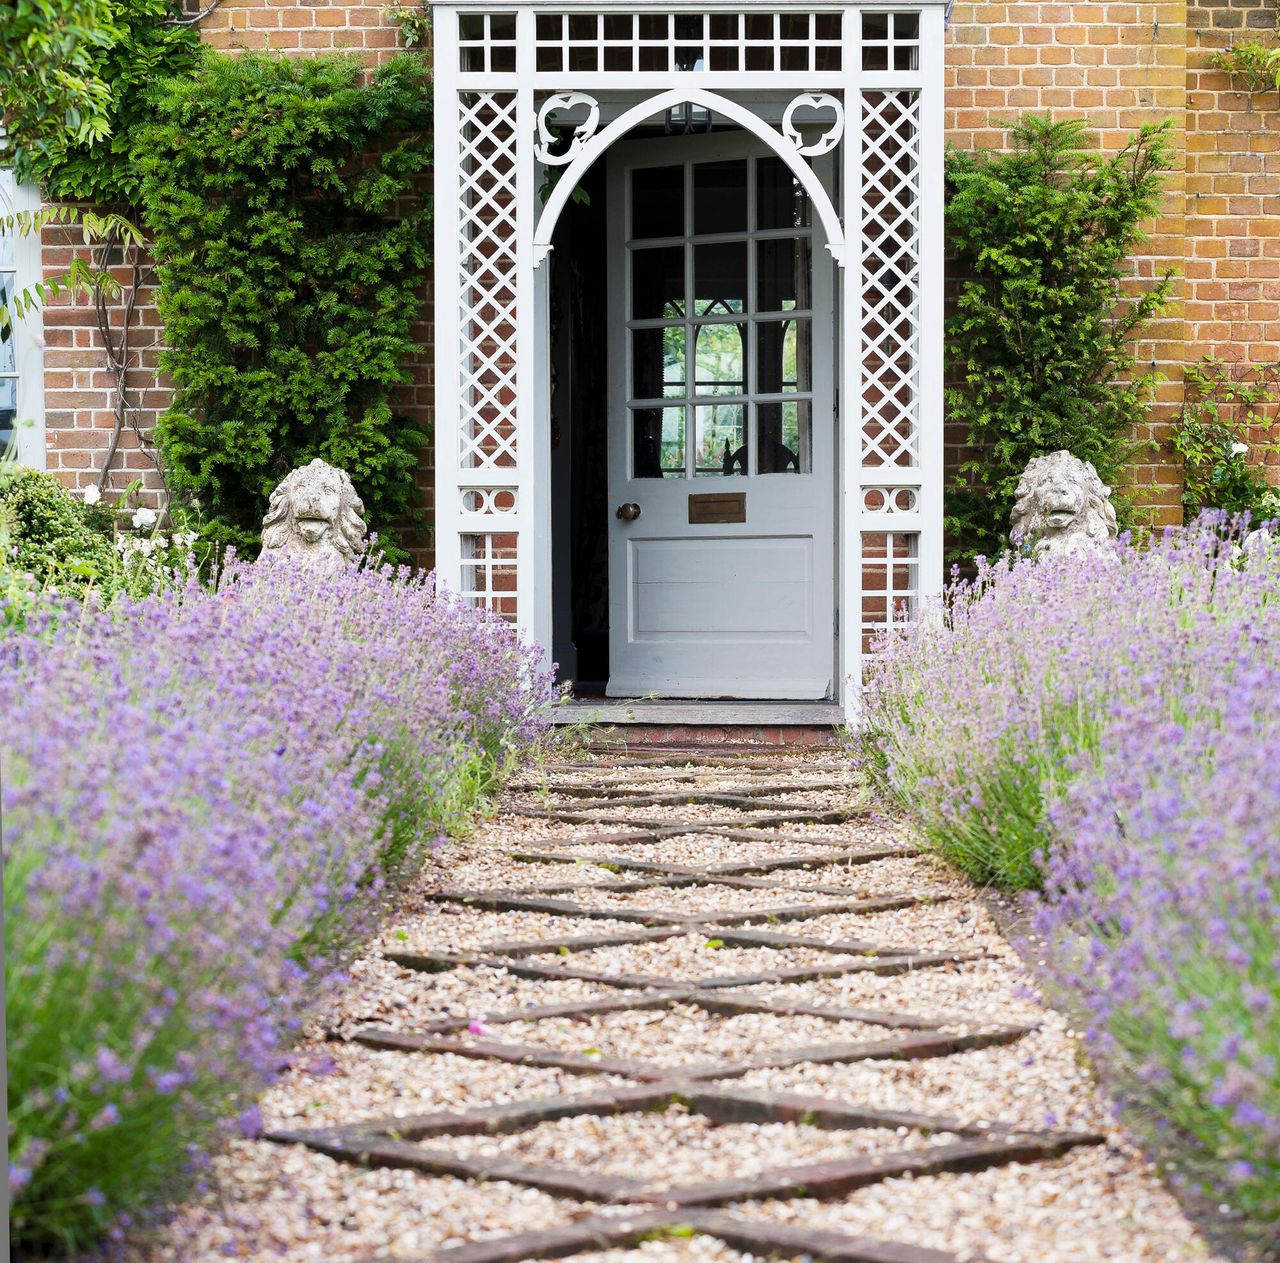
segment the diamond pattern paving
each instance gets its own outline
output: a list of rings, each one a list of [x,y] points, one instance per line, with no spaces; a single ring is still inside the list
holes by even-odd
[[[237,1142],[208,1201],[192,1207],[180,1242],[157,1258],[233,1257],[479,1263],[565,1258],[585,1263],[732,1263],[750,1258],[905,1263],[1075,1263],[1075,1259],[1202,1260],[1208,1257],[1150,1174],[1118,1144],[1060,1017],[1040,1005],[971,888],[933,859],[917,854],[908,830],[878,816],[838,755],[618,754],[555,764],[510,791],[497,818],[445,852],[330,1004],[287,1077],[263,1102],[268,1140]],[[983,1209],[1022,1198],[1039,1207],[1035,1224]]]

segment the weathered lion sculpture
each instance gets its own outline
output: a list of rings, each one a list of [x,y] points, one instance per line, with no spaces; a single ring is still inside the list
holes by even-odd
[[[1076,457],[1065,449],[1031,459],[1018,482],[1015,506],[1011,515],[1011,538],[1015,544],[1029,548],[1033,557],[1072,555],[1099,550],[1117,535],[1116,514],[1110,500],[1111,490],[1102,483],[1093,465]]]
[[[364,551],[366,528],[363,518],[364,507],[347,473],[318,459],[288,474],[272,492],[262,531],[263,556],[270,553],[291,558],[326,575],[338,573]]]

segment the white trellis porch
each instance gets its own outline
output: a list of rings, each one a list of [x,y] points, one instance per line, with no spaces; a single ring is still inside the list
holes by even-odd
[[[436,562],[442,581],[508,616],[545,647],[552,642],[549,314],[547,259],[557,221],[580,176],[636,125],[677,108],[697,107],[755,137],[786,164],[808,196],[825,245],[835,262],[835,523],[836,698],[853,717],[867,644],[889,617],[910,615],[919,596],[939,589],[942,577],[942,3],[727,3],[454,0],[434,7],[436,102]],[[834,161],[834,179],[819,180],[815,164]],[[555,166],[561,177],[548,192],[548,171]]]

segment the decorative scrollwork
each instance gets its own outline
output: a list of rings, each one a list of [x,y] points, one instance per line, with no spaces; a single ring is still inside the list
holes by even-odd
[[[580,150],[595,133],[599,125],[600,109],[595,99],[585,93],[573,92],[553,94],[540,107],[537,118],[537,141],[535,145],[535,155],[539,162],[549,166],[561,166],[570,163]],[[581,105],[588,106],[587,118],[575,126],[569,145],[565,152],[557,154],[550,151],[558,138],[551,132],[549,121],[555,111],[569,109]]]
[[[843,106],[839,99],[827,93],[802,93],[793,99],[786,108],[782,122],[782,132],[802,156],[815,157],[828,153],[838,145],[843,135],[845,123]],[[824,133],[812,143],[806,144],[793,119],[795,112],[802,107],[816,111],[830,110],[833,116],[832,122]]]

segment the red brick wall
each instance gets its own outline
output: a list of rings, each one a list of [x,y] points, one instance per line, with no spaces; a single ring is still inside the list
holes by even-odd
[[[45,362],[47,467],[74,489],[100,480],[114,422],[117,399],[113,377],[105,368],[104,344],[95,313],[87,300],[53,302],[45,314],[46,340]],[[211,46],[221,49],[274,50],[299,57],[332,50],[360,51],[372,65],[397,50],[397,29],[384,17],[382,6],[335,3],[281,3],[277,0],[226,0],[202,24],[202,35]],[[108,473],[106,490],[117,493],[142,478],[149,502],[160,504],[163,484],[156,464],[136,435],[149,435],[169,401],[169,383],[156,375],[162,330],[154,304],[154,286],[148,283],[139,293],[131,322],[132,351],[127,386],[130,424],[126,425]],[[424,309],[413,335],[422,348],[409,364],[415,381],[398,392],[395,406],[430,434],[434,420],[433,313],[429,283],[424,286]],[[67,268],[77,239],[58,227],[45,230],[43,259],[46,275],[58,275]],[[433,455],[429,448],[423,451],[418,480],[429,512],[433,494]],[[420,565],[432,565],[430,538],[426,533],[408,540]],[[108,307],[108,317],[117,335],[123,324],[123,305],[115,302]],[[115,268],[117,279],[128,282],[128,269]]]
[[[1181,366],[1209,352],[1241,362],[1280,359],[1280,102],[1274,92],[1247,99],[1220,73],[1205,68],[1209,50],[1275,25],[1274,9],[1259,0],[1160,0],[1154,3],[962,3],[956,4],[947,43],[947,129],[950,142],[962,147],[999,146],[1005,139],[1000,123],[1023,110],[1046,110],[1089,118],[1105,148],[1115,148],[1142,122],[1173,118],[1180,165],[1170,183],[1163,213],[1135,265],[1138,277],[1151,278],[1173,265],[1184,275],[1167,315],[1153,327],[1139,354],[1166,374],[1146,435],[1159,445],[1134,471],[1134,481],[1161,521],[1177,521],[1180,476],[1176,458],[1168,446],[1168,428],[1181,398]],[[111,378],[102,372],[101,342],[87,304],[60,303],[46,314],[49,466],[74,487],[96,480],[108,439],[114,404]],[[203,24],[207,42],[220,49],[275,49],[294,56],[334,49],[360,51],[372,62],[393,52],[397,34],[378,5],[354,5],[335,0],[314,3],[225,0]],[[431,316],[428,310],[418,335],[426,348],[415,364],[415,385],[404,392],[402,404],[424,423],[432,421]],[[139,407],[135,419],[145,434],[167,396],[151,376],[155,351],[140,351],[131,381]],[[132,432],[125,432],[109,483],[116,490],[138,475],[157,483]],[[154,311],[145,301],[136,312],[139,348],[160,336]],[[66,248],[55,230],[47,235],[46,269],[55,274],[65,264]],[[958,459],[960,435],[948,435],[948,458]],[[424,454],[422,486],[430,488],[429,454]]]
[[[1001,147],[1007,138],[1000,123],[1025,111],[1053,112],[1055,116],[1086,118],[1095,129],[1102,149],[1117,150],[1140,124],[1173,118],[1180,164],[1186,143],[1186,5],[1164,1],[1155,3],[957,3],[948,37],[946,119],[949,142],[963,149]],[[1165,316],[1153,324],[1138,351],[1140,363],[1153,364],[1170,379],[1161,386],[1144,435],[1159,445],[1132,470],[1138,500],[1152,509],[1160,523],[1179,520],[1180,477],[1176,456],[1168,447],[1168,431],[1181,397],[1180,368],[1184,361],[1181,283]],[[1162,216],[1150,229],[1150,239],[1135,261],[1136,275],[1146,281],[1182,264],[1185,203],[1183,172],[1179,170],[1170,178]],[[948,462],[961,459],[964,435],[948,431]]]

